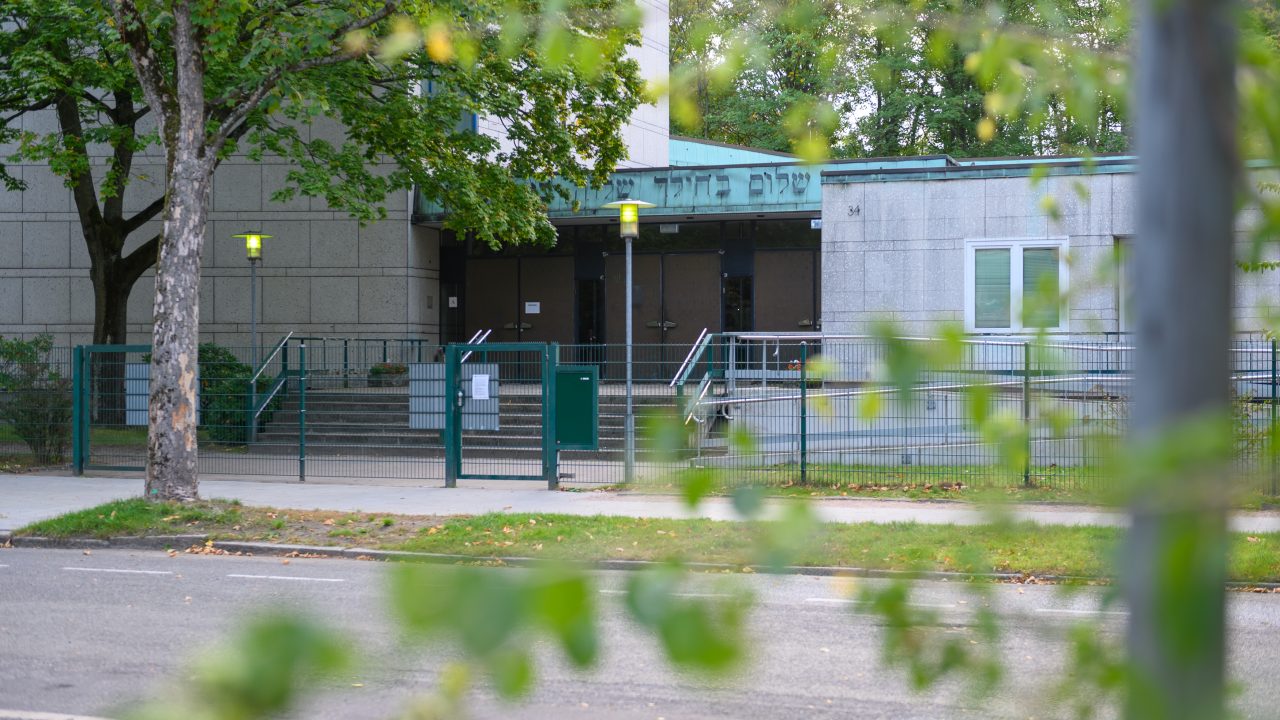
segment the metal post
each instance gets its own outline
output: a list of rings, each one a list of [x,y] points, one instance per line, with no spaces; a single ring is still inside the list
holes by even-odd
[[[557,414],[556,399],[556,388],[559,345],[551,342],[544,353],[543,364],[543,442],[544,478],[547,482],[549,490],[559,490],[559,482],[557,430],[556,421]]]
[[[306,477],[305,465],[306,461],[306,395],[307,373],[306,344],[304,340],[299,346],[298,363],[298,435],[299,439],[298,452],[298,473],[300,482],[305,482]]]
[[[800,405],[799,428],[800,436],[799,440],[800,456],[800,481],[803,486],[807,480],[807,342],[801,342],[800,383]]]
[[[343,388],[349,388],[349,339],[345,338],[343,340]]]
[[[458,375],[460,370],[459,349],[454,343],[446,347],[445,390],[445,488],[456,488],[461,463],[460,454],[461,449],[460,436],[461,436],[459,410],[463,402],[462,389],[458,387],[459,381]]]
[[[1030,384],[1030,372],[1031,356],[1030,345],[1028,341],[1023,342],[1023,362],[1022,406],[1023,426],[1025,437],[1023,479],[1024,487],[1030,487],[1031,439]]]
[[[80,476],[84,473],[87,435],[83,421],[83,417],[88,410],[84,391],[87,379],[85,375],[85,351],[83,346],[76,346],[73,350],[73,469],[75,475]]]
[[[625,442],[624,481],[629,484],[634,481],[635,467],[635,429],[633,409],[633,304],[632,265],[632,238],[628,236],[625,240],[625,356],[626,376],[625,385],[625,413],[624,426]]]
[[[257,302],[257,292],[256,269],[258,260],[254,259],[250,259],[251,275],[250,312],[251,358],[252,356],[251,364],[256,371],[259,357],[258,352],[257,312],[256,308]]]
[[[251,277],[250,308],[250,323],[251,367],[256,371],[258,366],[259,356],[259,351],[257,325],[257,286],[256,275],[257,259],[250,258]],[[248,405],[246,434],[249,442],[256,442],[256,383],[250,380],[248,391]]]
[[[1270,403],[1270,424],[1269,433],[1272,438],[1276,438],[1277,406],[1277,382],[1280,369],[1278,364],[1277,342],[1274,338],[1271,342],[1271,368],[1270,388],[1271,392]],[[1280,493],[1278,486],[1277,469],[1277,452],[1280,448],[1271,447],[1269,452],[1270,458],[1270,493],[1273,497]]]

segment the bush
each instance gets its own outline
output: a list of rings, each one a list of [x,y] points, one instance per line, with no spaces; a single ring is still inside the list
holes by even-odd
[[[0,421],[12,428],[14,432],[30,449],[36,463],[43,465],[56,465],[65,461],[71,435],[72,403],[71,381],[59,373],[50,357],[53,347],[52,338],[46,334],[29,340],[0,338]]]
[[[199,345],[201,427],[212,441],[230,443],[244,443],[247,439],[247,427],[249,400],[249,381],[255,371],[252,367],[239,361],[230,351],[214,343],[203,343]],[[271,379],[259,379],[258,387],[259,392],[265,391],[269,386]],[[263,413],[262,419],[270,418],[267,411]]]

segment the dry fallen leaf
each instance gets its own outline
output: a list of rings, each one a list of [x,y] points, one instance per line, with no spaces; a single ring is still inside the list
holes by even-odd
[[[1251,536],[1247,536],[1246,538],[1247,542],[1252,543],[1256,543],[1260,542],[1260,538],[1259,537]]]
[[[323,521],[323,524],[327,526],[333,526],[335,521],[331,518],[330,518]]]
[[[288,558],[284,558],[281,562],[282,565],[286,565],[290,564],[290,560]]]
[[[83,555],[91,555],[92,553],[91,551],[86,549],[86,550],[83,551]]]

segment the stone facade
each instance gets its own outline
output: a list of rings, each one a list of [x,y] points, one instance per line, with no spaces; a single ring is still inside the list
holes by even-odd
[[[1052,174],[1035,183],[1028,172],[987,172],[966,168],[917,180],[882,174],[830,174],[824,178],[822,205],[822,329],[829,334],[865,334],[876,320],[890,320],[908,334],[927,334],[939,322],[964,323],[966,301],[966,241],[1007,239],[1064,239],[1068,254],[1069,278],[1065,333],[1083,335],[1127,330],[1120,313],[1125,282],[1116,269],[1115,252],[1134,235],[1135,177],[1131,169],[1099,168],[1093,173]],[[1280,273],[1240,273],[1235,300],[1240,331],[1260,330],[1265,309],[1280,302]],[[1242,253],[1248,244],[1247,216],[1239,234]],[[1047,210],[1056,205],[1056,218]]]
[[[249,346],[250,271],[242,243],[231,235],[253,229],[275,236],[265,241],[259,273],[259,334],[267,346],[286,333],[350,337],[420,338],[433,342],[439,339],[440,267],[439,230],[411,224],[412,193],[400,192],[385,201],[386,219],[361,226],[344,212],[331,210],[322,199],[299,197],[280,203],[270,197],[283,186],[289,167],[276,157],[257,162],[235,155],[222,164],[215,175],[209,231],[204,252],[200,299],[201,338],[230,346]],[[9,170],[29,185],[23,193],[0,190],[0,337],[50,333],[61,346],[91,342],[94,306],[88,256],[70,190],[43,165],[9,165]],[[631,153],[628,168],[667,165],[668,112],[665,99],[660,104],[640,106],[622,133]],[[633,51],[647,80],[659,80],[667,76],[668,12],[666,0],[640,0],[645,13],[642,45]],[[137,158],[126,198],[126,214],[140,210],[163,192],[163,155],[158,147]],[[129,298],[129,341],[149,343],[154,287],[150,272],[136,283]],[[38,113],[24,119],[24,129],[42,132],[57,131],[53,113]],[[343,130],[336,122],[320,121],[305,131],[340,144]],[[159,230],[158,220],[133,233],[127,252]],[[99,173],[105,166],[107,147],[89,149]],[[481,121],[479,131],[501,135],[501,129]],[[7,156],[17,148],[0,145],[0,152]]]

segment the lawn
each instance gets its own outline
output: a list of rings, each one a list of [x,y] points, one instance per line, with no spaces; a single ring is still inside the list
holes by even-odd
[[[744,484],[757,483],[768,495],[782,497],[842,497],[986,503],[1045,503],[1114,506],[1122,500],[1101,468],[1062,468],[1057,466],[1032,469],[1027,482],[1021,473],[1011,473],[997,466],[862,466],[816,465],[809,468],[802,483],[798,467],[740,468],[710,470],[716,494],[728,494]],[[1232,507],[1244,510],[1280,509],[1280,496],[1270,494],[1264,482],[1236,479]],[[613,485],[609,489],[679,495],[682,483],[677,475],[640,481],[631,486]]]
[[[252,508],[226,501],[207,501],[183,507],[134,499],[111,503],[28,526],[17,534],[53,537],[103,537],[152,534],[201,534],[215,538],[389,549],[470,556],[476,558],[529,557],[578,561],[679,559],[743,567],[761,562],[761,536],[778,528],[768,523],[568,516],[549,514],[497,513],[468,517],[409,516]],[[1018,524],[970,526],[866,523],[822,525],[788,562],[805,566],[836,566],[897,570],[1019,573],[1028,576],[1106,576],[1120,531],[1112,528],[1059,527]],[[1231,578],[1243,582],[1280,581],[1280,535],[1236,535],[1232,539]]]

